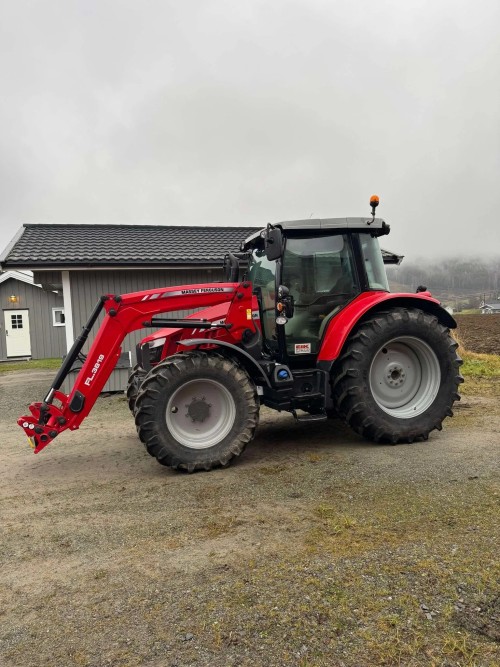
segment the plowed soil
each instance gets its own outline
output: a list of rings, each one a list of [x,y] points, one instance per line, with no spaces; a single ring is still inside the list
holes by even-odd
[[[455,316],[458,326],[457,332],[460,341],[465,348],[471,352],[491,354],[500,354],[500,315],[459,315]]]

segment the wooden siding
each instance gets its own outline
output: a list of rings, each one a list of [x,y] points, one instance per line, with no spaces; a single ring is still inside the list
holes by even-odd
[[[33,278],[35,283],[41,285],[44,289],[49,290],[61,290],[62,286],[61,271],[38,271],[34,270],[33,273]]]
[[[123,294],[162,287],[220,281],[222,272],[215,270],[190,268],[192,269],[151,270],[74,271],[70,271],[71,297],[73,312],[73,321],[75,336],[78,336],[99,298],[102,294]],[[142,338],[152,333],[153,329],[141,329],[126,336],[122,344],[122,353],[131,352],[132,366],[136,363],[136,346]],[[121,369],[115,371],[105,386],[103,391],[117,391],[125,389],[129,372]],[[98,331],[104,317],[102,313],[93,329],[82,352],[87,353]],[[180,311],[168,316],[184,316],[191,311]],[[63,389],[67,391],[68,387],[66,382]]]
[[[118,392],[123,391],[126,387],[131,370],[131,360],[127,353],[123,353],[118,362],[110,377],[103,388],[103,392]],[[61,389],[64,393],[69,394],[73,387],[77,376],[82,366],[81,362],[76,362],[73,367],[68,376],[64,381]]]
[[[64,326],[53,326],[52,313],[52,307],[62,307],[62,294],[56,294],[52,292],[47,292],[36,286],[12,278],[0,284],[0,302],[3,311],[25,309],[29,310],[29,315],[31,346],[31,355],[33,359],[37,359],[61,357],[66,351]],[[6,359],[7,357],[4,321],[4,316],[2,311],[0,337],[0,359]],[[19,302],[14,304],[9,302],[9,297],[12,293],[19,297]]]

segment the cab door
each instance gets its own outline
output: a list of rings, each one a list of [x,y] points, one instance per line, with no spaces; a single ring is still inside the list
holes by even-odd
[[[264,249],[255,249],[250,257],[249,272],[249,277],[252,284],[259,303],[260,315],[260,322],[265,346],[269,351],[278,352],[278,347],[276,321],[276,261],[267,259]]]
[[[294,314],[285,325],[285,333],[287,353],[291,361],[303,356],[313,363],[319,349],[319,345],[328,320],[360,292],[359,282],[355,266],[353,249],[348,235],[340,233],[309,236],[298,233],[287,237],[283,263],[282,281],[289,289],[294,299]]]

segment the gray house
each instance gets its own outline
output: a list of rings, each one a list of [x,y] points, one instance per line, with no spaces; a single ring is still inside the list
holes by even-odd
[[[480,307],[482,315],[483,314],[499,314],[500,316],[500,303],[483,303]]]
[[[222,260],[227,251],[238,251],[240,242],[255,231],[256,227],[229,227],[67,224],[25,224],[0,257],[0,268],[5,271],[32,271],[34,280],[48,295],[55,290],[61,294],[64,320],[64,354],[71,346],[101,295],[109,293],[122,294],[158,287],[222,281]],[[135,345],[152,330],[143,329],[126,336],[122,346],[127,366],[134,365]],[[104,389],[110,390],[124,389],[129,370],[116,371]],[[400,257],[384,250],[384,262],[399,263]],[[90,334],[89,341],[93,340],[103,315]],[[47,342],[47,356],[56,356]],[[48,331],[44,334],[50,338],[52,332]],[[50,305],[47,317],[52,313]]]
[[[36,359],[62,356],[66,349],[64,308],[62,294],[50,290],[45,292],[40,285],[35,285],[32,275],[17,271],[8,271],[0,274],[0,301],[2,305],[2,314],[0,322],[0,360],[23,358],[31,358]]]
[[[63,346],[54,354],[55,349],[46,342],[47,357],[66,353],[86,322],[100,296],[107,293],[122,294],[165,286],[222,281],[222,260],[227,251],[237,251],[241,241],[256,230],[248,227],[196,227],[129,225],[76,225],[25,224],[0,257],[0,267],[5,271],[33,271],[33,282],[42,287],[37,290],[47,295],[59,291],[64,323],[59,334],[63,333]],[[122,346],[122,365],[128,368],[116,371],[106,386],[106,391],[125,388],[130,365],[135,364],[135,345],[152,329],[143,329],[126,336]],[[103,314],[89,336],[89,342],[93,340],[102,320]],[[53,315],[50,306],[46,313],[47,319]],[[46,331],[45,336],[50,340],[52,332]]]

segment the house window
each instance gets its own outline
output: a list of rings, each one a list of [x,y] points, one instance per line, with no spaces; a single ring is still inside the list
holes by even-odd
[[[11,328],[14,329],[22,329],[23,327],[22,314],[11,314]]]
[[[64,326],[65,324],[65,317],[64,308],[52,308],[53,322],[53,326]]]

